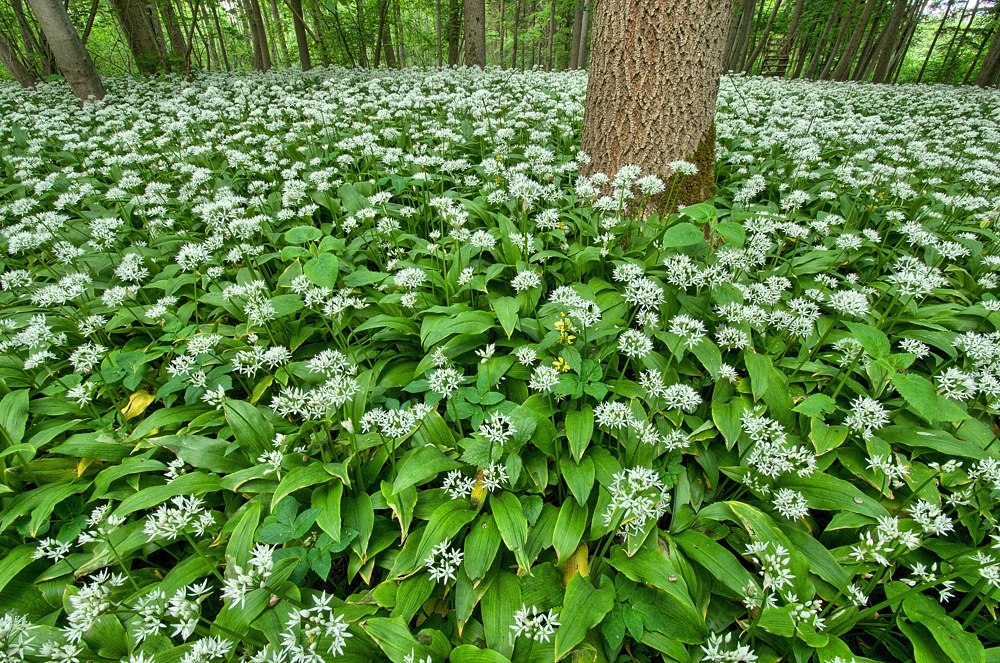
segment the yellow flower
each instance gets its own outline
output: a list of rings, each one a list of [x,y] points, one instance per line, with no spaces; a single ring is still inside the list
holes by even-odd
[[[576,338],[576,336],[568,332],[574,331],[572,324],[568,317],[565,313],[562,312],[560,320],[556,321],[554,326],[560,333],[558,343],[564,345],[571,345]]]
[[[569,371],[570,367],[566,360],[560,357],[551,363],[559,371],[564,373]]]

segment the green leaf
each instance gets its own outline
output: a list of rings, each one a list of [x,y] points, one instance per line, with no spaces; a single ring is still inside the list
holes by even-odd
[[[220,480],[218,476],[196,472],[192,472],[179,476],[168,484],[148,487],[124,499],[115,511],[114,515],[123,517],[137,511],[157,506],[170,498],[180,495],[197,495],[218,490],[220,486]]]
[[[285,232],[284,239],[287,244],[296,245],[305,244],[319,239],[323,234],[320,228],[313,226],[306,226],[304,225],[295,227]]]
[[[499,531],[504,543],[510,551],[514,552],[521,567],[525,569],[530,565],[524,555],[524,545],[527,539],[528,525],[524,510],[520,502],[513,493],[506,491],[492,494],[489,499],[492,512]]]
[[[452,650],[449,656],[450,663],[510,663],[510,659],[497,652],[487,649],[483,649],[470,645],[462,645]]]
[[[865,352],[874,359],[882,359],[888,356],[890,352],[890,343],[888,337],[880,330],[867,324],[845,321],[844,324],[850,330],[853,337],[860,342]]]
[[[416,561],[412,568],[396,570],[399,574],[410,573],[425,562],[430,554],[432,549],[446,539],[452,541],[461,529],[475,518],[476,512],[468,508],[464,500],[455,500],[443,503],[434,510],[423,533],[415,557]]]
[[[748,585],[756,585],[753,575],[743,566],[733,553],[709,537],[699,532],[690,529],[672,537],[685,555],[708,571],[713,581],[720,584],[729,591],[728,595],[734,598],[743,598]]]
[[[985,653],[983,645],[975,634],[968,632],[956,621],[948,616],[944,608],[932,599],[921,594],[911,594],[902,601],[903,611],[910,621],[927,627],[943,652],[948,656],[949,660],[965,663],[985,663]]]
[[[663,248],[671,248],[688,246],[704,242],[704,235],[702,231],[691,223],[685,222],[674,224],[663,233],[660,242]]]
[[[406,621],[400,618],[370,618],[361,624],[361,628],[365,631],[393,663],[403,663],[404,659],[412,655],[416,661],[429,656],[433,653],[414,638]]]
[[[424,446],[408,451],[398,463],[398,473],[393,483],[392,493],[396,494],[409,487],[420,485],[431,479],[441,472],[461,467],[461,463],[448,457],[435,447]]]
[[[559,615],[560,626],[555,633],[555,660],[558,661],[566,657],[587,635],[588,631],[598,625],[611,610],[614,605],[615,592],[612,584],[603,575],[600,588],[595,589],[589,578],[576,574],[570,579]]]
[[[3,592],[4,587],[25,568],[34,561],[33,553],[35,552],[37,546],[30,544],[23,544],[6,554],[0,561],[0,592]]]
[[[518,314],[520,305],[518,301],[511,297],[501,297],[492,301],[492,305],[498,319],[508,339],[512,336],[514,330],[518,322]]]
[[[888,515],[887,509],[878,501],[864,493],[852,483],[823,473],[815,473],[807,478],[787,477],[780,480],[778,485],[801,492],[810,508],[826,511],[845,511],[857,513],[875,518]]]
[[[8,445],[19,444],[23,438],[28,418],[29,400],[29,390],[17,390],[6,394],[0,401],[0,430]]]
[[[586,504],[592,489],[595,479],[595,466],[589,454],[578,463],[565,456],[560,459],[559,466],[560,470],[569,490],[581,506]]]
[[[339,266],[339,261],[336,256],[331,253],[322,253],[317,256],[309,260],[303,267],[303,272],[308,279],[314,284],[320,287],[332,289],[336,289]]]
[[[475,581],[484,577],[495,559],[501,542],[501,535],[492,514],[482,514],[471,528],[469,533],[465,538],[465,547],[464,564],[467,575],[471,580]]]
[[[616,546],[612,551],[609,563],[633,581],[653,586],[663,591],[656,601],[658,611],[669,613],[669,618],[661,632],[692,644],[703,642],[708,633],[704,619],[698,611],[678,570],[661,551],[647,547],[639,550],[630,558],[621,547]]]
[[[569,411],[566,416],[566,433],[570,450],[577,461],[581,459],[592,437],[594,429],[594,418],[593,409],[589,404],[578,410]]]
[[[248,458],[255,459],[271,449],[274,436],[274,429],[270,422],[258,408],[251,404],[244,401],[226,399],[223,408],[227,422],[232,429],[237,443],[246,453]]]
[[[809,396],[804,399],[792,409],[795,411],[810,417],[819,417],[825,414],[831,414],[837,411],[836,401],[826,394],[817,393]]]
[[[466,311],[453,315],[438,316],[434,315],[428,315],[423,318],[420,330],[421,342],[425,350],[429,349],[441,341],[450,336],[461,334],[468,334],[479,335],[494,327],[495,319],[489,311]]]
[[[561,563],[575,551],[585,531],[589,515],[588,509],[580,504],[574,499],[566,499],[561,506],[552,537],[552,543],[558,557],[558,562]]]
[[[893,385],[910,407],[911,411],[930,423],[941,421],[949,422],[967,419],[969,415],[956,403],[938,394],[933,384],[925,378],[919,375],[911,373],[897,373],[892,378]]]
[[[488,648],[508,657],[513,654],[515,637],[514,632],[510,627],[514,622],[514,613],[523,606],[519,579],[515,575],[501,570],[494,581],[481,600],[481,608],[485,640]]]
[[[302,488],[333,481],[334,478],[322,463],[316,462],[309,465],[296,467],[291,470],[283,477],[274,493],[271,502],[270,509],[273,513],[274,509],[285,497]]]

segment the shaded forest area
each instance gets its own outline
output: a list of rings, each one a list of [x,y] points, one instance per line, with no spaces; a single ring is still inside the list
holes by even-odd
[[[301,67],[306,70],[317,64],[362,67],[476,65],[557,70],[587,67],[592,3],[573,0],[378,0],[11,0],[0,5],[0,58],[9,73],[26,85],[61,72],[51,41],[40,27],[41,14],[63,11],[101,74],[111,75]],[[733,0],[724,61],[728,70],[779,77],[842,81],[968,83],[994,87],[1000,79],[1000,4],[992,0]]]

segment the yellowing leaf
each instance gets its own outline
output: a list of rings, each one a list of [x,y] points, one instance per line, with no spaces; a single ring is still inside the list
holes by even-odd
[[[564,575],[563,580],[564,586],[568,585],[574,575],[588,576],[589,572],[589,550],[586,542],[581,542],[575,551],[561,567]]]
[[[126,420],[131,419],[143,413],[153,401],[154,397],[146,391],[142,390],[133,393],[130,397],[127,404],[121,410]]]

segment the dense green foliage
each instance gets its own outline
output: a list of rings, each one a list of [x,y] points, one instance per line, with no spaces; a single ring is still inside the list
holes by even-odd
[[[999,95],[987,91],[797,83],[730,76],[719,93],[719,193],[712,201],[667,214],[648,214],[649,195],[672,199],[679,181],[660,182],[627,166],[607,177],[578,175],[584,75],[460,70],[384,72],[336,70],[146,81],[110,79],[108,99],[80,107],[60,85],[0,89],[0,597],[0,639],[8,660],[181,661],[549,661],[708,661],[991,660],[997,656],[1000,565],[996,549],[1000,463],[994,424],[1000,398]]]

